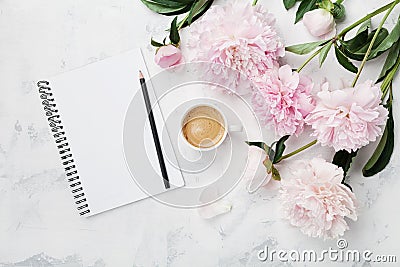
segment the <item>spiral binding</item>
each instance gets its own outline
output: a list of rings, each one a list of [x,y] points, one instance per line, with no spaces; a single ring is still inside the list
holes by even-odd
[[[83,191],[77,169],[74,164],[74,160],[65,135],[58,111],[54,102],[54,98],[52,98],[53,95],[48,81],[39,81],[37,84],[42,102],[49,124],[51,130],[56,143],[69,184],[72,193],[76,203],[78,211],[81,216],[90,213],[89,207]]]

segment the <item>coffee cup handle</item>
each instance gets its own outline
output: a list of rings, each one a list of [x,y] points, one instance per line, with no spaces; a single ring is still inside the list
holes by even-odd
[[[228,127],[228,131],[231,132],[242,132],[243,130],[243,129],[242,125],[229,125]]]

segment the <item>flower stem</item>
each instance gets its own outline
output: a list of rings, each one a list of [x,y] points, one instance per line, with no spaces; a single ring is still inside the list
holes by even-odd
[[[276,163],[278,163],[283,160],[295,155],[299,153],[316,144],[317,142],[317,140],[315,140],[311,142],[290,153],[283,156],[279,159],[278,160]]]
[[[394,5],[396,5],[400,2],[398,0],[396,1],[394,1],[378,9],[373,12],[368,14],[364,17],[360,19],[344,29],[338,34],[337,38],[343,37],[343,36],[356,27],[361,24],[375,16],[389,9]]]
[[[352,86],[353,87],[355,86],[358,80],[372,50],[374,44],[377,38],[379,33],[381,30],[383,26],[383,25],[394,8],[400,1],[400,0],[397,0],[392,3],[392,4],[381,21],[366,52],[362,62],[355,77],[353,81]]]
[[[188,18],[189,16],[189,12],[182,20],[179,24],[177,28],[178,31],[181,30],[184,24]]]
[[[258,0],[254,0],[252,4],[254,6],[257,4]]]
[[[400,58],[399,56],[395,65],[392,69],[387,75],[385,79],[383,81],[381,85],[382,95],[382,99],[383,101],[386,97],[392,84],[394,77],[396,74],[400,66]]]
[[[315,57],[320,53],[323,48],[322,46],[321,48],[316,51],[301,65],[301,66],[296,70],[299,74],[301,70]]]
[[[369,19],[389,9],[390,9],[389,15],[393,9],[399,2],[400,0],[396,0],[378,9],[373,12],[366,15],[366,16],[355,22],[341,31],[338,35],[330,41],[334,41],[340,38],[341,38],[350,31],[359,25],[363,23]],[[315,57],[320,53],[323,47],[322,47],[311,55],[297,70],[297,72],[299,72]],[[375,43],[377,35],[380,32],[378,31],[377,30],[375,40],[373,40]],[[345,0],[338,0],[337,2],[341,3]],[[359,67],[361,70],[364,66],[363,65]],[[385,21],[388,18],[386,17]],[[253,1],[257,2],[257,0]],[[373,46],[372,42],[371,43]]]

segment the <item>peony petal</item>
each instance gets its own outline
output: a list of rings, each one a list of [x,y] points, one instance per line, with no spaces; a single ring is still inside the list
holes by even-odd
[[[180,50],[176,47],[172,45],[167,45],[159,48],[155,56],[155,61],[159,66],[163,68],[167,68],[176,65],[180,63],[182,59],[182,54]]]
[[[303,23],[307,29],[310,33],[312,35],[316,37],[322,37],[327,35],[331,33],[335,28],[336,24],[332,14],[328,11],[324,9],[318,8],[320,9],[315,9],[304,14],[303,19]]]
[[[289,65],[285,65],[278,69],[274,69],[268,72],[268,75],[265,75],[255,81],[257,90],[253,90],[252,100],[253,108],[264,124],[274,126],[275,132],[278,136],[291,135],[299,135],[303,131],[305,122],[304,118],[315,108],[315,102],[311,94],[313,86],[312,80],[305,76],[299,76],[298,72],[293,72]]]
[[[265,11],[260,5],[252,6],[250,2],[237,0],[235,1],[229,1],[223,5],[213,5],[205,15],[191,26],[191,37],[189,40],[189,46],[192,47],[196,54],[194,60],[209,62],[212,64],[222,64],[224,68],[235,70],[234,74],[228,71],[220,71],[220,69],[211,67],[205,74],[211,78],[212,82],[226,87],[229,94],[233,92],[242,95],[246,94],[250,92],[249,87],[250,82],[253,78],[261,76],[275,67],[279,58],[283,56],[285,52],[285,47],[281,39],[276,32],[275,27],[275,20],[272,14]]]
[[[337,90],[330,91],[326,88],[326,84],[323,85],[324,89],[318,93],[316,101],[316,107],[305,119],[306,123],[310,125],[314,130],[311,136],[316,136],[320,145],[333,147],[337,151],[341,150],[354,151],[376,140],[378,136],[382,134],[383,131],[381,127],[386,120],[388,114],[381,105],[381,91],[370,81],[366,81],[355,88],[349,87]]]
[[[317,237],[325,239],[332,239],[342,235],[349,228],[345,219],[346,218],[357,220],[355,203],[356,199],[354,194],[345,186],[341,182],[343,175],[343,171],[335,165],[320,158],[315,158],[311,160],[303,160],[297,161],[292,164],[291,172],[285,176],[281,184],[280,197],[285,217],[292,225],[300,228],[301,232],[312,237]]]
[[[227,200],[222,199],[214,203],[206,205],[206,206],[198,208],[198,212],[200,216],[204,219],[210,219],[219,215],[230,212],[232,208],[232,204]]]

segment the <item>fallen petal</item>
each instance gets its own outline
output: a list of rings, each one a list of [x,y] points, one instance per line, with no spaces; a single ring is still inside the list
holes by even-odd
[[[231,205],[230,201],[224,199],[217,202],[210,204],[207,205],[198,209],[199,216],[205,219],[210,219],[219,215],[230,212],[232,208],[232,203]]]

